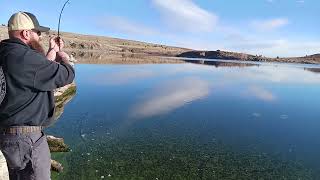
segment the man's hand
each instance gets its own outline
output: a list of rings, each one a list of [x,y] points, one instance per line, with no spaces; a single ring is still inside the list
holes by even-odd
[[[49,46],[49,50],[55,50],[53,51],[57,52],[64,48],[64,42],[61,37],[54,37],[50,38]],[[59,47],[60,45],[60,49]]]
[[[63,61],[64,63],[68,63],[69,65],[70,61],[69,63],[70,58],[68,54],[62,51],[58,51],[60,52],[57,52],[57,60],[55,61],[59,60],[57,61]]]
[[[63,42],[62,38],[58,37],[52,37],[51,39],[50,37],[49,45],[49,49],[47,55],[46,54],[47,59],[51,60],[52,61],[56,59],[60,59],[55,56],[57,56],[57,52],[59,52],[63,47],[64,49],[64,40]],[[60,49],[59,47],[60,44]]]

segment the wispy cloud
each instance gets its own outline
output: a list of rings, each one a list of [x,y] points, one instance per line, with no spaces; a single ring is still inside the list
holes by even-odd
[[[289,24],[289,20],[286,18],[274,18],[276,19],[260,20],[256,20],[251,23],[252,26],[258,30],[263,31],[268,31],[277,29],[285,26]]]
[[[307,54],[314,54],[320,51],[320,42],[312,41],[306,41],[302,42],[284,39],[272,39],[268,40],[260,39],[255,40],[253,39],[254,40],[233,42],[227,46],[228,48],[233,49],[237,51],[247,52],[253,54],[259,54],[268,56],[272,57],[281,56],[287,56],[291,57],[296,56],[303,56]]]
[[[141,102],[134,107],[131,113],[132,117],[143,118],[157,115],[169,112],[174,110],[186,104],[205,97],[209,94],[209,85],[207,81],[202,80],[198,78],[190,77],[191,78],[186,78],[178,80],[165,83],[156,88],[151,91],[151,94],[147,95]]]
[[[264,41],[262,40],[256,40],[252,39],[254,40],[242,40],[235,42],[231,43],[228,47],[232,48],[230,49],[235,49],[243,51],[246,51],[244,50],[251,52],[253,49],[253,52],[259,53],[260,50],[264,50],[278,46],[285,42],[282,40],[268,40]]]
[[[125,38],[151,42],[156,43],[165,43],[169,45],[177,46],[201,50],[214,50],[218,49],[230,51],[234,51],[252,54],[257,54],[271,57],[282,56],[303,56],[307,54],[314,54],[319,52],[319,43],[316,39],[311,41],[305,40],[301,41],[290,37],[283,36],[279,37],[279,32],[276,30],[288,28],[291,21],[286,17],[244,20],[239,24],[236,25],[229,22],[220,21],[217,15],[213,12],[200,7],[194,0],[152,0],[151,2],[160,13],[162,19],[166,25],[162,24],[161,28],[150,26],[144,23],[138,23],[127,18],[116,16],[108,16],[103,18],[99,23],[108,32],[112,31],[123,34]],[[267,2],[276,3],[279,1],[273,0],[264,0]],[[302,0],[297,0],[293,3],[303,3]],[[154,41],[157,37],[159,40]],[[165,28],[169,25],[169,29]]]
[[[276,1],[274,0],[266,0],[266,2],[270,3],[274,3]],[[296,0],[297,3],[305,3],[305,1],[303,0]]]
[[[218,20],[218,17],[214,14],[200,7],[191,0],[153,0],[153,3],[160,12],[165,21],[171,26],[178,29],[178,30],[194,32],[208,32],[212,31],[215,27]]]
[[[127,35],[142,35],[146,36],[155,35],[158,33],[156,30],[146,26],[142,24],[137,23],[129,20],[123,17],[117,16],[106,16],[104,17],[99,19],[99,22],[97,23],[99,26],[108,30],[114,30],[114,31],[123,33]]]

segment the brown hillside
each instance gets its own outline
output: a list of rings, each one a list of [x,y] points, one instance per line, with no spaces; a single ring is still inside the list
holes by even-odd
[[[76,34],[74,33],[62,32],[61,36],[65,41],[65,50],[73,55],[77,59],[79,63],[117,63],[119,60],[125,63],[168,63],[168,60],[161,58],[155,58],[154,56],[172,57],[182,53],[191,49],[168,46],[155,44],[129,40],[108,37]],[[57,31],[51,31],[42,35],[43,41],[42,39],[43,45],[47,47],[49,38],[57,35]],[[6,39],[8,38],[6,26],[0,26],[0,40]],[[170,60],[170,62],[179,62],[181,61],[175,60]],[[145,58],[151,56],[153,58]]]

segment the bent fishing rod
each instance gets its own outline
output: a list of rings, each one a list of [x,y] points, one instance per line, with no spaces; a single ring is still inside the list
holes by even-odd
[[[60,26],[62,14],[66,5],[67,4],[68,4],[70,0],[67,0],[64,4],[62,8],[59,16],[58,29],[58,35],[57,42],[58,40],[59,52],[60,50]]]

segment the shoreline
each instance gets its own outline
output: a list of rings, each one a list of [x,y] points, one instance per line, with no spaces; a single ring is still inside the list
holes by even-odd
[[[177,57],[182,58],[188,58],[205,59],[210,60],[208,59],[223,60],[241,61],[254,62],[262,62],[281,63],[287,63],[308,64],[320,64],[320,54],[318,54],[302,57],[279,57],[273,58],[267,57],[260,55],[254,55],[242,53],[216,50],[218,51],[190,51],[179,54]]]
[[[318,54],[302,57],[282,57],[272,58],[259,55],[253,55],[244,53],[224,51],[219,50],[213,51],[207,51],[195,50],[187,48],[177,47],[131,40],[122,39],[103,36],[85,35],[67,32],[62,32],[61,36],[65,41],[65,51],[73,55],[80,63],[99,64],[104,64],[117,63],[122,64],[163,63],[172,63],[158,59],[153,58],[155,57],[172,58],[177,57],[190,58],[213,59],[233,60],[259,62],[278,62],[289,63],[312,64],[320,64],[320,54]],[[42,34],[42,43],[45,48],[47,48],[50,37],[58,35],[56,31],[51,31]],[[8,38],[6,26],[0,26],[0,41]]]

